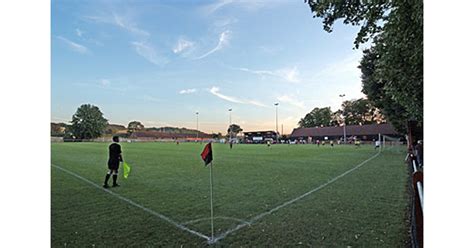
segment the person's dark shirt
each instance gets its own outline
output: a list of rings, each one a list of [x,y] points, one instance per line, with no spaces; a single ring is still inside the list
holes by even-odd
[[[117,165],[120,161],[124,161],[122,159],[121,152],[122,154],[121,147],[118,143],[112,143],[109,147],[109,163],[117,163]]]
[[[423,157],[423,148],[422,144],[416,144],[415,146],[415,150],[418,157],[419,155],[422,159]]]

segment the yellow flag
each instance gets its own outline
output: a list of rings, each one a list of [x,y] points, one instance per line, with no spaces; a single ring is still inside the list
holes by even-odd
[[[125,179],[127,179],[131,169],[129,165],[125,162],[123,162],[123,175]]]

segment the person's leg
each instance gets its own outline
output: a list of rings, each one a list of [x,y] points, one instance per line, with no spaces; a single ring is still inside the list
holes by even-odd
[[[112,173],[112,169],[111,171],[110,168],[106,175],[104,183],[103,187],[104,186],[106,189],[108,186],[108,182]]]
[[[118,169],[114,169],[116,170],[113,170],[113,184],[114,188],[115,186],[119,186],[117,183],[118,173]]]

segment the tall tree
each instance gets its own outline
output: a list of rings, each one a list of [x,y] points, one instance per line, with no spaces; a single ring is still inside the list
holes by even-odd
[[[377,60],[379,57],[374,46],[373,48],[364,50],[364,54],[359,67],[362,73],[362,83],[363,87],[362,91],[371,101],[375,107],[380,109],[385,118],[393,125],[398,132],[402,133],[406,132],[406,125],[408,118],[408,113],[404,107],[398,103],[389,95],[385,92],[384,87],[387,82],[376,77],[376,68]]]
[[[328,126],[333,124],[333,114],[330,108],[331,107],[327,107],[321,108],[315,107],[310,113],[306,114],[304,118],[300,119],[298,123],[299,127],[307,127],[305,128],[323,126]]]
[[[141,122],[137,121],[132,121],[128,124],[127,131],[130,134],[128,135],[132,135],[133,133],[144,129],[144,125]]]
[[[229,138],[230,136],[234,137],[239,133],[243,131],[243,130],[239,125],[235,124],[231,124],[230,126],[229,124],[229,127],[227,131],[228,133]]]
[[[105,130],[107,126],[108,122],[103,116],[103,114],[98,107],[90,104],[83,104],[78,108],[76,112],[72,117],[71,125],[70,130],[73,135],[78,139],[91,139],[95,138],[100,137]]]
[[[385,122],[384,118],[380,112],[370,101],[366,99],[361,98],[359,99],[347,101],[344,101],[342,105],[342,115],[344,118],[344,123],[347,125],[361,125],[378,123]]]
[[[355,39],[354,44],[357,49],[363,43],[372,40],[372,47],[369,52],[364,53],[364,60],[372,60],[373,66],[371,80],[363,80],[364,91],[373,91],[366,96],[388,116],[391,122],[397,127],[408,119],[423,122],[423,1],[390,0],[370,1],[340,1],[306,0],[316,17],[322,17],[325,31],[331,32],[334,22],[339,19],[343,19],[344,24],[358,25],[360,29]],[[382,99],[391,99],[389,104],[375,103]],[[367,66],[361,64],[361,68]],[[365,86],[366,82],[370,85]]]

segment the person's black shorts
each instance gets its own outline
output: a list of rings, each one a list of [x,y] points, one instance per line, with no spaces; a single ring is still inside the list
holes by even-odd
[[[120,161],[108,161],[108,169],[113,170],[117,170],[119,169],[119,165]]]

